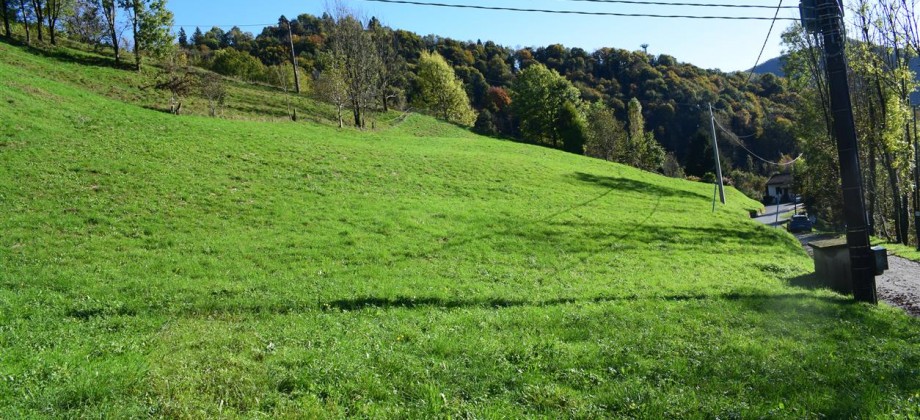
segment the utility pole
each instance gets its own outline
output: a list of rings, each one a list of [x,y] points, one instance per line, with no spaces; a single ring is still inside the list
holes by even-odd
[[[847,224],[847,241],[850,257],[854,297],[858,301],[877,304],[877,298],[873,257],[868,230],[868,219],[865,207],[857,139],[847,76],[847,63],[844,49],[846,40],[843,28],[843,9],[840,0],[810,0],[802,3],[814,3],[817,17],[816,28],[823,35],[826,71],[830,93],[830,103],[835,135],[837,143],[843,194],[845,220]],[[805,12],[802,19],[806,19]]]
[[[723,179],[720,161],[719,151],[717,141],[717,137],[715,125],[715,119],[711,103],[709,103],[709,109],[711,118],[712,140],[712,145],[714,156],[716,175],[716,181],[718,188],[721,203],[726,204]]]
[[[294,73],[295,89],[296,93],[299,94],[301,93],[297,64],[296,55],[295,53],[293,39],[291,25],[290,21],[288,19],[287,23],[287,27],[289,34],[289,38],[292,64]]]

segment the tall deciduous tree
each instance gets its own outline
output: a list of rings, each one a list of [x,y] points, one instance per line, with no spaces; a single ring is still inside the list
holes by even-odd
[[[380,63],[378,70],[378,93],[380,104],[384,112],[388,111],[390,102],[399,98],[403,93],[400,87],[405,83],[406,69],[406,61],[398,52],[398,39],[392,30],[379,24],[369,25]]]
[[[210,117],[217,117],[220,110],[223,106],[225,102],[227,93],[222,78],[218,75],[214,73],[207,73],[202,76],[200,83],[199,90],[203,98],[208,101],[209,113]]]
[[[616,118],[614,111],[599,101],[587,107],[587,118],[589,126],[588,137],[585,150],[585,155],[610,161],[621,162],[624,155],[627,136],[624,124]]]
[[[457,78],[454,71],[442,56],[436,52],[432,53],[422,52],[418,65],[417,78],[419,93],[416,99],[416,106],[427,109],[439,117],[445,120],[469,126],[473,124],[476,119],[476,115],[471,106],[461,81]]]
[[[31,10],[28,6],[28,0],[19,0],[20,12],[26,38],[26,44],[31,46],[31,34],[30,29],[29,22],[31,18]]]
[[[136,49],[143,49],[143,51],[157,57],[162,57],[171,52],[173,45],[173,34],[171,30],[173,23],[174,15],[167,7],[167,0],[147,0],[146,7],[140,8],[139,31],[139,46],[136,40]],[[143,0],[133,0],[140,3]]]
[[[379,62],[379,57],[376,51],[371,35],[366,31],[362,22],[355,13],[339,5],[334,12],[335,22],[331,31],[331,52],[343,60],[343,73],[345,82],[348,87],[347,92],[355,123],[355,127],[365,128],[365,114],[376,97]]]
[[[630,100],[628,107],[628,138],[625,163],[638,168],[650,171],[655,171],[659,169],[664,161],[665,155],[664,150],[656,140],[651,132],[645,131],[645,122],[642,112],[642,107],[638,99],[634,98]]]
[[[580,154],[584,154],[588,130],[584,114],[582,112],[574,102],[565,102],[559,113],[559,117],[557,129],[562,142],[562,149],[571,153]]]
[[[0,14],[2,14],[3,24],[4,24],[5,36],[9,39],[11,35],[10,16],[12,15],[13,6],[11,0],[0,0]]]
[[[105,25],[101,17],[100,6],[98,0],[75,0],[71,14],[67,13],[63,18],[64,28],[70,37],[80,42],[97,47],[101,42],[105,32]]]
[[[113,47],[116,64],[120,64],[120,40],[117,23],[117,7],[116,0],[100,0],[100,8],[103,16],[107,34],[112,47]]]
[[[323,99],[331,103],[336,107],[337,115],[337,120],[339,128],[344,128],[343,111],[348,104],[348,86],[345,80],[344,59],[332,53],[323,56],[324,66],[324,70],[320,73],[316,83],[316,93]]]
[[[164,56],[172,44],[172,38],[171,27],[173,23],[173,13],[166,8],[166,0],[117,0],[120,8],[124,10],[131,24],[134,42],[135,68],[140,71],[142,60],[142,54],[148,52],[158,56]]]
[[[512,88],[512,106],[516,115],[520,118],[521,132],[526,139],[534,142],[559,148],[563,146],[563,136],[559,129],[561,120],[565,116],[562,112],[568,102],[576,105],[580,103],[580,95],[578,90],[567,80],[557,72],[549,69],[541,64],[531,64],[520,73]]]
[[[118,7],[124,10],[131,25],[134,43],[135,66],[137,70],[140,70],[141,62],[140,33],[141,18],[145,5],[143,0],[117,0]]]
[[[43,25],[45,14],[45,0],[30,0],[32,6],[33,14],[36,18],[37,30],[37,37],[40,42],[44,41],[43,34]]]
[[[51,45],[57,45],[56,36],[58,24],[62,16],[66,13],[73,12],[75,6],[71,0],[46,0],[46,16]]]

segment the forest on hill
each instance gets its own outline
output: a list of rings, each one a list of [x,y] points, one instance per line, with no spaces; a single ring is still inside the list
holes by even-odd
[[[646,168],[676,175],[703,177],[714,172],[708,104],[712,104],[721,125],[745,138],[743,146],[768,159],[778,161],[797,152],[792,125],[796,95],[788,90],[783,79],[770,75],[752,76],[746,73],[725,73],[679,62],[674,57],[614,48],[602,48],[592,52],[560,45],[515,49],[488,41],[463,41],[431,35],[421,36],[409,31],[385,27],[375,18],[368,19],[365,28],[369,35],[367,42],[383,52],[381,63],[387,74],[379,78],[379,109],[412,107],[423,101],[416,70],[423,52],[436,52],[446,60],[462,83],[471,104],[479,116],[474,125],[478,132],[566,148],[560,141],[540,140],[514,101],[515,83],[523,72],[537,63],[565,78],[558,92],[577,89],[570,99],[559,99],[557,106],[569,101],[587,116],[584,144],[597,157],[629,161],[627,150],[616,151],[617,145],[592,145],[592,131],[605,131],[623,139],[623,148],[642,142],[629,140],[629,102],[637,99],[644,121],[642,129],[667,153],[652,157]],[[317,80],[329,68],[338,20],[334,12],[320,16],[303,14],[294,19],[281,18],[256,36],[235,27],[227,31],[217,27],[204,31],[198,27],[188,36],[182,27],[178,43],[193,53],[195,61],[220,73],[260,81],[277,83],[268,69],[289,62],[292,44],[300,68],[309,80]],[[755,161],[733,138],[721,145],[723,172],[736,175],[746,193],[759,200],[765,178],[778,169]],[[227,66],[225,57],[233,55],[250,64]],[[601,119],[606,127],[589,127]]]

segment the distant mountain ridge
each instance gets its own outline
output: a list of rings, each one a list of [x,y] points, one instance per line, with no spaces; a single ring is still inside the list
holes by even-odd
[[[766,61],[758,65],[752,69],[746,70],[749,72],[753,70],[754,73],[759,75],[771,73],[775,75],[780,77],[784,77],[785,75],[783,68],[785,64],[785,56],[780,56]]]
[[[780,56],[769,60],[755,67],[753,70],[754,74],[761,75],[771,73],[777,76],[784,77],[785,75],[783,68],[785,64],[785,56]],[[920,58],[915,58],[911,60],[910,67],[915,73],[915,79],[920,83]],[[920,91],[915,91],[910,96],[911,105],[920,105]],[[751,71],[750,69],[746,71]]]

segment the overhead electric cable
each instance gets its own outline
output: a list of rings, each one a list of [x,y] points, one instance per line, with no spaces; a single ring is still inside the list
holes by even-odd
[[[669,6],[703,7],[718,8],[740,8],[763,9],[773,9],[776,7],[769,5],[755,5],[733,4],[717,4],[670,2],[631,0],[565,0],[563,1],[598,3],[627,4],[640,5]],[[799,7],[793,6],[783,6],[780,8],[789,9],[796,9]]]
[[[215,27],[221,28],[228,27],[257,27],[272,26],[277,25],[277,21],[276,23],[254,24],[244,24],[230,25],[232,24],[224,25],[186,25],[176,24],[170,26],[172,27]]]
[[[748,85],[752,79],[755,73],[756,69],[759,64],[769,40],[781,9],[783,8],[782,4],[784,0],[780,0],[778,5],[777,5],[775,14],[773,20],[772,20],[765,40],[758,56],[753,67],[752,67],[749,75],[744,85]]]
[[[453,4],[428,2],[404,0],[363,0],[369,2],[426,6],[452,8],[476,9],[481,10],[523,12],[528,12],[554,14],[563,14],[597,16],[634,17],[663,18],[702,19],[713,20],[779,20],[798,21],[798,19],[789,18],[746,16],[716,16],[682,15],[652,14],[634,13],[599,12],[568,10],[532,9],[524,8],[502,7],[473,5]]]
[[[797,157],[789,162],[781,163],[768,160],[758,155],[747,147],[734,133],[724,128],[718,121],[719,120],[712,118],[718,128],[726,134],[732,140],[751,155],[759,160],[764,162],[770,164],[778,166],[789,166],[793,164],[799,160],[803,158],[804,154],[801,154]]]

